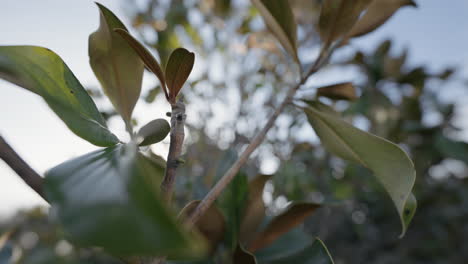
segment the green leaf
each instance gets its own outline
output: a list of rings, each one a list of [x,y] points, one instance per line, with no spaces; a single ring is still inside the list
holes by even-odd
[[[93,101],[71,71],[58,55],[48,49],[34,46],[0,46],[0,77],[24,88],[42,97],[53,111],[63,120],[70,130],[80,137],[98,146],[112,146],[119,142],[118,138],[109,131],[104,120]]]
[[[262,232],[257,235],[249,245],[248,249],[253,252],[254,252],[271,244],[281,236],[300,224],[320,206],[319,204],[307,203],[295,203],[290,206],[282,213],[274,218]]]
[[[175,219],[164,205],[158,194],[159,186],[161,179],[160,170],[154,170],[154,164],[149,163],[147,158],[137,151],[138,147],[134,143],[119,145],[90,153],[61,164],[46,173],[45,182],[45,191],[48,198],[51,203],[53,215],[57,216],[70,240],[81,246],[100,247],[111,253],[121,256],[144,255],[171,255],[184,256],[200,253],[200,242],[192,241],[188,236],[178,225]]]
[[[140,94],[144,65],[142,61],[129,44],[117,33],[113,30],[118,29],[127,30],[120,20],[109,10],[104,6],[97,4],[100,10],[100,25],[98,29],[89,36],[89,51],[90,63],[93,70],[101,85],[117,111],[122,117],[128,126],[130,126],[132,112]]]
[[[252,238],[260,225],[263,221],[265,217],[265,205],[263,201],[263,193],[266,182],[273,176],[269,175],[259,175],[250,182],[249,181],[247,206],[244,213],[240,229],[239,239],[243,242],[246,243]]]
[[[323,241],[316,237],[315,240],[310,246],[299,252],[293,255],[288,256],[283,258],[268,262],[270,264],[288,264],[292,263],[297,264],[306,264],[310,263],[317,264],[334,264],[333,258],[329,252]]]
[[[356,162],[373,171],[375,175],[382,184],[394,203],[399,214],[402,225],[402,232],[401,236],[403,236],[413,215],[416,208],[416,200],[412,197],[411,192],[415,181],[416,175],[413,163],[405,152],[395,144],[384,139],[355,128],[350,124],[342,120],[334,110],[324,104],[317,102],[308,102],[310,106],[304,109],[310,123],[321,140],[325,148],[336,155],[346,160]]]
[[[251,253],[242,247],[242,245],[238,244],[235,251],[234,251],[232,264],[257,264],[257,262],[255,256]]]
[[[373,0],[365,13],[359,20],[352,28],[348,35],[348,38],[357,37],[361,36],[373,31],[385,23],[389,19],[402,7],[407,6],[411,6],[415,7],[417,6],[415,2],[411,0]]]
[[[349,32],[358,19],[361,13],[362,13],[372,0],[356,0],[352,1],[346,0],[324,0],[323,2],[319,19],[319,23],[318,30],[322,40],[325,44],[325,46],[329,45]]]
[[[277,0],[273,1],[269,0],[252,0],[252,2],[256,7],[259,11],[263,18],[267,26],[272,32],[281,44],[286,51],[293,57],[296,62],[300,65],[300,62],[297,53],[297,26],[294,17],[293,13],[288,0]]]
[[[168,135],[170,131],[170,127],[169,122],[164,119],[156,119],[149,122],[149,123],[145,125],[138,131],[137,136],[141,141],[140,146],[144,146],[153,144],[161,141]]]
[[[317,96],[318,96],[326,97],[334,100],[355,100],[359,97],[356,94],[356,90],[352,83],[348,82],[345,82],[318,88],[317,91]]]
[[[182,87],[188,78],[193,67],[194,64],[195,54],[183,48],[176,48],[171,54],[168,60],[165,72],[166,80],[167,87],[169,92],[169,101],[171,104],[175,104],[176,98]]]
[[[210,251],[213,252],[218,244],[222,241],[226,227],[226,222],[220,210],[213,204],[208,210],[195,224],[196,227],[200,232],[210,243]],[[194,200],[187,204],[181,211],[179,217],[183,218],[189,216],[196,208],[199,204],[201,200]]]
[[[147,68],[156,75],[160,82],[163,90],[166,96],[166,99],[168,99],[168,93],[166,87],[166,83],[164,74],[159,64],[149,51],[137,40],[132,36],[125,30],[121,29],[115,29],[115,33],[116,31],[134,50],[140,57],[144,63]]]
[[[248,182],[247,177],[244,173],[240,172],[235,177],[225,190],[218,200],[217,203],[222,212],[225,217],[226,221],[226,233],[225,237],[226,243],[230,249],[234,250],[238,244],[239,238],[240,226],[243,216],[248,196]]]

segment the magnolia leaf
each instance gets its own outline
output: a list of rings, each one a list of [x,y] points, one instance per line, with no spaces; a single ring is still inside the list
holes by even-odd
[[[153,144],[161,141],[168,135],[170,131],[170,127],[169,122],[164,119],[156,119],[149,122],[149,123],[145,125],[138,131],[137,136],[141,141],[139,144],[140,146],[144,146]]]
[[[178,48],[172,52],[168,60],[165,72],[166,80],[166,84],[169,91],[169,101],[171,104],[175,104],[175,101],[178,94],[184,83],[186,82],[193,67],[195,58],[194,53],[190,52],[183,48]]]
[[[362,13],[372,0],[356,0],[352,1],[346,0],[324,0],[322,4],[321,13],[320,13],[318,30],[322,40],[325,44],[327,46],[348,33],[359,18],[360,14]]]
[[[364,35],[373,31],[382,25],[398,11],[402,7],[407,6],[411,6],[415,7],[417,6],[415,2],[411,0],[373,0],[365,13],[359,20],[352,28],[348,35],[348,38],[358,37]]]
[[[332,257],[324,243],[319,238],[315,238],[315,241],[311,245],[304,249],[292,255],[287,256],[273,260],[268,262],[270,264],[288,264],[292,263],[297,264],[305,264],[309,263],[318,264],[335,264]]]
[[[263,18],[267,26],[272,32],[281,44],[286,51],[293,57],[296,62],[300,65],[300,62],[297,53],[297,27],[291,7],[288,0],[277,0],[273,1],[269,0],[252,0],[252,2],[256,7],[259,11]]]
[[[147,68],[156,75],[160,82],[163,90],[166,96],[166,99],[168,99],[168,95],[166,87],[166,83],[164,74],[159,64],[150,52],[137,40],[126,31],[126,30],[118,28],[113,31],[117,32],[123,39],[125,39],[127,42],[141,58]]]
[[[218,208],[213,204],[206,212],[195,224],[196,227],[200,233],[204,236],[206,240],[210,242],[211,253],[216,249],[216,247],[223,239],[226,227],[226,223],[224,217]],[[190,215],[196,208],[200,204],[200,200],[194,200],[187,204],[181,211],[179,217],[186,217]]]
[[[248,181],[247,177],[244,173],[240,172],[235,177],[224,191],[220,198],[217,202],[218,206],[221,210],[226,220],[226,230],[225,241],[228,248],[234,250],[236,247],[239,241],[240,224],[241,224],[243,213],[246,207],[246,202],[248,198]]]
[[[0,46],[0,77],[39,95],[46,101],[49,106],[65,123],[72,132],[93,144],[100,146],[112,146],[119,142],[118,138],[108,130],[105,121],[93,101],[71,71],[58,55],[48,49],[34,46]]]
[[[143,62],[130,45],[117,33],[113,30],[118,29],[127,30],[123,24],[112,12],[102,5],[97,3],[100,10],[100,25],[98,29],[89,36],[89,50],[90,64],[95,74],[107,95],[117,111],[122,117],[128,126],[130,126],[132,113],[140,94],[144,67]]]
[[[234,251],[232,264],[256,264],[257,262],[255,257],[252,253],[248,252],[245,248],[242,247],[242,245],[238,244],[235,251]]]
[[[382,184],[394,203],[399,214],[402,225],[402,236],[404,235],[416,208],[416,200],[411,195],[411,191],[415,181],[416,175],[413,163],[405,152],[395,144],[389,141],[358,129],[343,120],[339,117],[338,113],[329,107],[319,102],[308,102],[310,106],[304,109],[310,123],[321,140],[325,148],[329,151],[346,160],[356,162],[373,171],[375,175]]]
[[[305,219],[307,217],[315,211],[321,205],[310,203],[294,203],[286,209],[286,211],[279,215],[274,218],[263,231],[258,234],[249,245],[248,249],[253,252],[254,252],[271,244],[282,235],[286,233],[295,227],[301,224]]]
[[[317,89],[317,96],[321,96],[329,98],[335,100],[348,100],[352,101],[357,99],[358,97],[356,93],[356,90],[352,83],[348,82],[344,82],[346,83],[340,83],[323,87]]]
[[[258,175],[249,183],[247,204],[241,224],[239,238],[241,242],[247,243],[254,235],[260,225],[263,221],[265,217],[265,205],[263,201],[263,194],[265,183],[273,176],[269,175]]]
[[[165,206],[158,193],[160,180],[163,176],[161,170],[155,170],[154,164],[149,164],[148,159],[137,151],[138,147],[132,143],[124,145],[119,145],[90,153],[63,163],[47,172],[45,178],[45,193],[52,206],[51,213],[56,216],[63,227],[68,239],[81,246],[92,247],[101,247],[111,253],[121,256],[189,255],[200,253],[200,243],[193,240],[177,223],[175,218]]]

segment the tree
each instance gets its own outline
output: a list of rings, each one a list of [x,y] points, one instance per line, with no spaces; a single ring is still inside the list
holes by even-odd
[[[201,187],[202,201],[190,201],[178,214],[183,224],[175,219],[173,207],[180,208],[180,203],[170,206],[176,174],[191,174],[193,170],[180,169],[182,146],[184,140],[185,106],[183,96],[178,96],[192,69],[195,55],[182,47],[168,53],[167,46],[177,28],[170,24],[169,36],[158,36],[160,56],[163,68],[146,48],[128,33],[124,25],[105,7],[98,5],[101,11],[101,26],[90,36],[89,49],[91,66],[118,114],[122,117],[132,140],[124,144],[108,130],[104,119],[92,100],[60,58],[54,53],[44,48],[20,46],[0,47],[0,71],[2,77],[40,95],[75,134],[92,143],[105,148],[59,165],[46,173],[44,191],[39,176],[27,168],[6,142],[2,142],[2,158],[51,203],[53,213],[57,217],[69,240],[79,246],[97,247],[128,262],[150,263],[176,259],[208,257],[209,261],[256,262],[255,257],[261,263],[308,261],[318,257],[331,262],[329,254],[320,239],[313,240],[294,229],[323,204],[304,202],[294,202],[283,212],[270,219],[265,216],[265,206],[261,198],[265,184],[272,176],[257,174],[249,181],[247,168],[242,169],[251,155],[261,144],[279,116],[287,110],[307,117],[326,150],[333,154],[366,167],[371,170],[389,195],[399,214],[403,235],[416,209],[416,201],[411,192],[415,179],[415,169],[407,154],[398,146],[384,139],[356,128],[340,118],[340,114],[317,97],[350,100],[356,97],[355,87],[350,83],[337,83],[317,89],[315,99],[300,91],[310,78],[326,65],[334,51],[349,42],[352,38],[369,32],[385,22],[398,8],[414,3],[361,0],[353,2],[341,1],[324,1],[317,17],[317,26],[307,28],[306,32],[318,32],[321,39],[318,56],[310,63],[299,58],[298,47],[311,45],[309,37],[297,40],[297,25],[289,1],[252,1],[258,11],[286,54],[265,42],[263,48],[272,50],[275,57],[267,55],[265,65],[272,62],[282,62],[283,67],[261,75],[265,78],[286,79],[288,90],[277,90],[282,97],[272,96],[268,103],[273,111],[266,123],[245,148],[240,134],[235,133],[237,148],[244,148],[238,157],[235,151],[224,151],[222,164],[227,163],[227,168],[218,167],[219,181],[206,193]],[[171,125],[163,119],[153,121],[134,132],[132,120],[132,110],[138,100],[144,66],[156,75],[167,102],[171,105]],[[170,132],[170,150],[166,161],[145,150],[142,146],[158,143]],[[276,258],[274,240],[283,239],[287,234],[300,244],[282,250],[282,258]],[[190,25],[180,16],[176,16],[180,24]],[[221,4],[217,10],[222,13],[226,11]],[[249,92],[244,90],[241,95],[249,96]],[[256,16],[249,15],[247,23]]]

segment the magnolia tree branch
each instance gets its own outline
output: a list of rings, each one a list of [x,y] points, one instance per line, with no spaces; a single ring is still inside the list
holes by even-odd
[[[11,146],[6,142],[2,136],[0,136],[0,157],[10,168],[14,170],[27,185],[37,193],[45,200],[47,200],[43,192],[43,178],[27,164]]]
[[[170,142],[169,152],[167,157],[167,161],[164,179],[161,184],[161,188],[162,194],[165,200],[169,203],[172,197],[174,183],[175,181],[177,167],[179,166],[180,162],[180,157],[184,140],[185,135],[184,130],[185,121],[186,117],[185,111],[185,107],[182,96],[181,97],[176,104],[172,105],[171,121]]]
[[[261,131],[252,139],[250,143],[237,160],[209,192],[190,216],[185,222],[190,227],[208,210],[221,193],[233,179],[257,147],[261,144],[268,132],[274,124],[279,115],[280,115],[288,104],[291,103],[297,91],[308,79],[311,75],[318,71],[323,62],[327,56],[326,52],[322,51],[312,67],[306,74],[302,76],[300,81],[289,89],[285,97],[279,106],[274,111]]]

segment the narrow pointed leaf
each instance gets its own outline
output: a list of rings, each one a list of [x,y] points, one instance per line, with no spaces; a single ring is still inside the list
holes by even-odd
[[[184,83],[185,83],[189,76],[193,67],[195,58],[194,53],[190,52],[183,48],[178,48],[172,52],[168,60],[165,72],[166,79],[167,85],[169,92],[169,103],[174,104],[177,96]]]
[[[48,49],[35,46],[0,46],[0,77],[39,95],[46,101],[49,106],[65,123],[75,134],[92,143],[99,146],[111,146],[116,144],[120,141],[107,128],[105,121],[101,115],[93,101],[71,71],[58,55]]]
[[[356,0],[352,1],[346,0],[324,0],[322,6],[319,22],[318,30],[323,42],[328,45],[348,33],[356,22],[361,14],[372,0]]]
[[[373,31],[382,25],[396,13],[401,7],[408,6],[412,6],[416,7],[416,3],[411,0],[373,0],[364,15],[359,20],[352,28],[348,35],[349,38],[361,36]]]
[[[142,60],[147,68],[156,75],[159,80],[162,88],[168,100],[168,95],[166,87],[166,83],[164,74],[159,64],[150,52],[137,40],[125,30],[119,28],[114,30],[116,32],[130,45],[139,56]]]
[[[274,218],[263,231],[259,233],[249,245],[248,249],[253,252],[254,252],[271,244],[282,235],[286,233],[295,227],[299,225],[320,206],[319,204],[307,203],[295,203],[288,207],[286,211]]]
[[[226,223],[224,217],[218,208],[213,204],[208,210],[195,224],[196,227],[200,232],[210,243],[210,251],[213,252],[216,248],[216,247],[223,239],[226,227]],[[192,201],[183,208],[180,213],[180,217],[185,217],[190,215],[196,208],[200,203],[199,199],[194,201]]]
[[[346,83],[340,83],[323,87],[317,89],[317,96],[321,96],[329,98],[335,100],[351,100],[349,101],[355,100],[358,98],[356,92],[356,90],[352,83],[348,82],[344,82]]]
[[[273,1],[269,0],[252,0],[252,3],[256,6],[263,18],[267,26],[270,30],[275,36],[281,44],[286,51],[300,64],[297,53],[297,27],[292,10],[290,4],[288,0],[277,0]]]
[[[170,127],[169,122],[164,119],[156,119],[151,121],[140,129],[137,134],[141,141],[140,146],[144,146],[156,143],[161,141],[168,135],[170,131]]]
[[[102,5],[97,4],[100,10],[100,25],[98,29],[89,36],[89,54],[91,67],[102,86],[106,94],[109,98],[117,111],[128,125],[130,123],[133,110],[140,94],[144,65],[142,61],[129,44],[117,33],[113,30],[118,29],[128,30],[123,24],[112,12]]]
[[[69,239],[81,246],[100,247],[111,253],[121,256],[146,255],[183,255],[192,254],[199,243],[188,238],[190,237],[177,225],[175,218],[164,205],[158,194],[160,178],[162,177],[141,153],[137,152],[137,146],[131,143],[126,145],[119,145],[90,153],[61,164],[46,173],[45,182],[45,191],[52,207],[52,214],[57,216]]]
[[[394,203],[399,214],[402,225],[402,236],[406,231],[407,227],[416,208],[416,201],[411,193],[416,177],[413,163],[405,152],[395,144],[384,139],[358,129],[339,118],[338,114],[334,110],[327,106],[318,102],[309,102],[309,107],[305,109],[309,122],[312,126],[327,150],[344,159],[358,163],[372,170],[377,178],[382,184]]]
[[[239,239],[246,244],[255,234],[258,228],[263,221],[265,217],[265,205],[263,201],[263,193],[265,184],[270,178],[271,180],[271,175],[259,175],[249,182],[247,206],[241,223]]]

